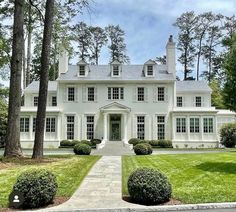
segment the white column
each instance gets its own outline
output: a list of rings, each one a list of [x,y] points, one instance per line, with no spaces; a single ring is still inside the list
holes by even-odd
[[[123,125],[124,123],[124,134],[123,141],[124,143],[128,143],[127,133],[128,131],[127,126],[128,128],[128,122],[127,124],[128,121],[126,112],[125,114],[123,114],[124,121]]]
[[[203,138],[203,118],[204,117],[200,116],[200,127],[199,125],[200,131],[200,135],[201,137],[200,138],[202,142]]]
[[[176,129],[175,122],[175,118],[173,114],[172,115],[172,140],[175,140],[175,135]]]
[[[57,133],[57,139],[60,143],[61,137],[60,139],[60,134],[62,129],[61,128],[61,118],[59,114],[57,117],[57,125],[56,129]]]
[[[108,140],[107,132],[108,126],[107,128],[108,120],[108,114],[106,113],[104,113],[104,129],[103,140],[106,141]]]
[[[186,120],[187,118],[186,123],[187,136],[187,140],[190,141],[190,122],[189,115],[187,115]]]
[[[29,129],[29,136],[30,138],[28,139],[33,140],[34,139],[33,136],[33,117],[31,114],[30,117],[29,124],[30,122]]]

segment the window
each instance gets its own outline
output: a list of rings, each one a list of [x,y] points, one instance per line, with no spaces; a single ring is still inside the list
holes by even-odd
[[[57,97],[56,96],[52,96],[52,106],[57,106]]]
[[[176,132],[179,133],[185,133],[186,131],[186,119],[184,118],[176,118]]]
[[[177,107],[182,107],[183,105],[183,100],[182,96],[177,96],[177,102],[176,100],[177,104]]]
[[[144,87],[138,87],[137,90],[137,101],[144,101],[145,90]]]
[[[34,106],[38,106],[38,96],[34,96]]]
[[[190,133],[199,133],[199,118],[190,118]]]
[[[153,76],[153,66],[152,65],[148,65],[147,68],[147,76]]]
[[[95,88],[93,87],[88,87],[87,90],[88,88],[87,92],[88,90],[88,101],[93,101],[96,99],[94,98]]]
[[[203,118],[203,132],[206,133],[213,133],[213,118]]]
[[[36,126],[36,117],[34,117],[33,120],[33,132],[35,132]]]
[[[87,139],[93,139],[94,137],[94,116],[87,116]]]
[[[165,116],[157,116],[157,136],[158,140],[164,140],[165,138]]]
[[[113,76],[119,76],[119,66],[118,65],[114,65],[113,68]]]
[[[80,65],[79,68],[79,75],[81,76],[85,76],[85,65]]]
[[[20,132],[29,132],[29,118],[20,118]]]
[[[195,106],[197,107],[201,107],[202,105],[202,101],[201,96],[196,96],[195,99]]]
[[[73,87],[68,87],[68,93],[67,100],[70,101],[75,101],[75,88]]]
[[[67,116],[67,139],[72,140],[74,139],[74,116]]]
[[[109,87],[108,90],[108,99],[111,100],[117,100],[122,99],[120,100],[124,99],[124,88],[120,87]]]
[[[145,137],[145,116],[137,116],[137,138],[142,139],[146,138]]]
[[[165,101],[165,88],[163,87],[158,87],[158,98],[157,96],[158,101]]]
[[[55,121],[56,123],[55,119],[56,118],[46,118],[46,132],[55,132]]]

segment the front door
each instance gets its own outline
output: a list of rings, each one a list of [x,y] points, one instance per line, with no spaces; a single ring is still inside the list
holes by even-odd
[[[121,116],[119,115],[111,115],[110,120],[110,140],[113,141],[117,141],[121,140]]]

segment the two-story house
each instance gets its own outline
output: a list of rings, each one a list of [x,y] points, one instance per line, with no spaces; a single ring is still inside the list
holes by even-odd
[[[104,145],[108,141],[124,142],[126,144],[130,138],[137,138],[149,140],[157,140],[165,139],[172,140],[174,147],[215,147],[219,145],[218,131],[220,126],[224,123],[235,121],[235,113],[225,110],[217,110],[211,106],[211,90],[205,82],[199,81],[176,81],[175,52],[175,45],[171,35],[166,46],[167,61],[165,65],[157,65],[154,61],[150,60],[141,65],[125,65],[115,61],[108,65],[90,65],[81,60],[77,65],[68,65],[68,56],[66,50],[61,54],[59,60],[59,76],[57,80],[49,83],[48,91],[47,112],[45,124],[45,139],[44,148],[58,147],[61,140],[77,140],[97,138],[102,139]],[[38,98],[39,82],[33,81],[25,90],[25,104],[21,109],[20,127],[21,135],[21,143],[23,147],[31,148],[33,145]]]

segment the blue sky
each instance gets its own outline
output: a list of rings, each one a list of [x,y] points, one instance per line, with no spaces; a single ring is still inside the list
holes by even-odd
[[[130,56],[131,64],[141,64],[151,58],[165,54],[165,46],[169,35],[173,34],[175,39],[177,36],[177,30],[173,25],[177,17],[181,15],[184,12],[193,10],[197,13],[212,11],[212,12],[230,16],[236,13],[236,0],[94,0],[91,4],[92,12],[90,15],[85,12],[82,16],[78,16],[78,21],[83,21],[90,25],[105,27],[109,24],[113,24],[115,25],[119,24],[126,34],[125,39],[127,46],[127,54]],[[109,61],[109,56],[106,47],[102,52],[100,60],[100,64],[107,64]],[[178,64],[177,64],[178,72],[182,67]]]

